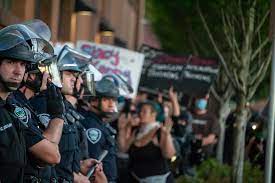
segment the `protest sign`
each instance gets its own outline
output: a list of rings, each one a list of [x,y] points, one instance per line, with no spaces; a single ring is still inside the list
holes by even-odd
[[[190,55],[191,56],[182,56],[170,55],[165,53],[160,50],[155,49],[145,45],[143,45],[140,50],[145,56],[145,60],[143,68],[142,73],[140,84],[140,88],[146,90],[147,88],[156,90],[161,89],[168,89],[172,84],[176,90],[192,96],[202,96],[206,94],[209,90],[211,85],[215,79],[218,73],[218,61],[214,59],[210,59],[202,58]]]
[[[92,56],[92,63],[103,75],[110,74],[116,74],[120,76],[125,79],[127,83],[131,85],[134,91],[131,95],[127,96],[132,98],[136,95],[139,83],[144,57],[144,55],[130,50],[109,45],[99,44],[94,43],[86,41],[78,41],[76,48]]]

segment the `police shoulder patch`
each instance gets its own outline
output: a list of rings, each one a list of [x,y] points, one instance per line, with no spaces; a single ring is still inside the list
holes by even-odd
[[[38,114],[39,120],[45,127],[49,127],[48,126],[50,119],[51,119],[49,114],[45,113],[40,113],[42,114]]]
[[[102,133],[99,129],[95,128],[90,128],[86,130],[86,135],[89,141],[93,144],[95,144],[101,139]]]
[[[14,110],[14,114],[26,127],[28,122],[29,121],[30,111],[25,108],[22,108],[18,106],[16,106]]]

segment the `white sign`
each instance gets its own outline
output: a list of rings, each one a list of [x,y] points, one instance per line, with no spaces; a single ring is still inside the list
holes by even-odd
[[[118,74],[123,78],[131,85],[134,91],[129,97],[133,98],[132,97],[136,96],[139,83],[143,64],[144,60],[144,55],[140,53],[117,47],[109,45],[99,44],[94,43],[86,41],[78,41],[76,47],[79,50],[92,56],[92,64],[103,74]]]

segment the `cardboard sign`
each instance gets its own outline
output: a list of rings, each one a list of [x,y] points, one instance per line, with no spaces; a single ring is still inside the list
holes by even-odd
[[[140,84],[140,88],[148,88],[157,90],[158,89],[168,89],[172,84],[176,90],[192,96],[202,96],[206,94],[209,90],[211,85],[215,79],[218,73],[218,61],[213,59],[206,59],[193,56],[180,56],[170,55],[163,52],[159,50],[144,45],[141,47],[141,51],[145,56],[145,62],[143,67],[141,79]]]
[[[135,91],[131,94],[127,96],[132,98],[132,97],[136,96],[142,69],[144,59],[144,55],[137,52],[132,51],[125,49],[109,45],[99,44],[94,43],[86,41],[78,41],[76,48],[92,56],[92,64],[103,74],[117,74],[126,80],[128,84],[130,84]]]

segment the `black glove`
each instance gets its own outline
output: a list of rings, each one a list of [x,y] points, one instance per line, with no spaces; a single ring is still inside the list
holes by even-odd
[[[63,113],[64,114],[65,112],[65,107],[63,102],[63,98],[60,89],[56,87],[51,83],[50,83],[48,84],[47,85],[47,113],[51,116],[52,120],[54,118],[59,118],[64,119]]]

